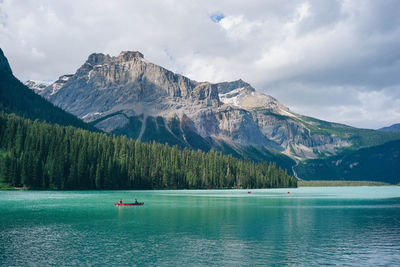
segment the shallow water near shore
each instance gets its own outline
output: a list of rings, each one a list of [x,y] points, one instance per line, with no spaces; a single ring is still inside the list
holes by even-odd
[[[0,191],[0,266],[90,265],[164,265],[168,266],[205,265],[283,265],[298,266],[339,265],[371,266],[400,264],[400,187],[321,187],[290,189],[268,189],[248,190],[179,190],[155,191]],[[135,198],[145,202],[144,206],[117,207],[113,205],[121,198],[126,202],[133,202]]]

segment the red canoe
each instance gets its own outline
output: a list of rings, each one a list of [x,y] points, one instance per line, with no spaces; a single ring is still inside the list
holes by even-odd
[[[133,206],[140,205],[144,205],[144,202],[139,202],[137,203],[125,203],[120,204],[118,203],[113,205],[118,206]]]

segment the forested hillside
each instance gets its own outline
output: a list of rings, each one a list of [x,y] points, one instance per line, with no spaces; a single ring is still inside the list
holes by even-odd
[[[98,131],[95,127],[87,124],[73,115],[55,106],[35,93],[27,87],[21,83],[18,79],[13,76],[12,72],[7,60],[4,55],[2,50],[0,48],[0,110],[10,113],[15,113],[21,116],[32,119],[40,119],[52,123],[57,123],[63,125],[71,125],[76,127]]]
[[[286,172],[272,164],[244,161],[212,151],[207,153],[185,149],[180,151],[177,146],[172,147],[156,143],[144,143],[123,137],[112,136],[102,133],[95,133],[80,129],[44,123],[37,120],[33,121],[11,114],[2,113],[0,115],[0,178],[5,182],[14,186],[21,186],[36,189],[143,189],[202,188],[262,188],[297,187],[297,180]]]
[[[299,177],[306,180],[364,180],[384,182],[394,184],[398,184],[400,181],[400,140],[395,140],[382,145],[365,148],[360,149],[356,151],[345,151],[335,156],[322,159],[315,159],[306,161],[301,163],[296,167],[296,171]]]

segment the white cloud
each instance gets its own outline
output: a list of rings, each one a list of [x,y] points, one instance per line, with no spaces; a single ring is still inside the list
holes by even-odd
[[[276,97],[293,109],[319,118],[373,128],[400,121],[398,106],[400,97],[400,16],[400,4],[397,0],[381,1],[339,1],[300,0],[264,1],[250,0],[245,2],[226,0],[216,2],[209,0],[199,2],[174,0],[133,2],[129,0],[110,1],[46,0],[31,0],[21,1],[5,0],[0,2],[0,46],[8,57],[14,72],[21,80],[32,79],[54,80],[60,75],[74,72],[92,52],[101,52],[116,55],[122,50],[138,50],[143,52],[148,60],[198,80],[206,80],[214,82],[242,78],[262,90]]]
[[[232,29],[232,27],[235,27],[241,24],[242,24],[243,20],[243,16],[241,15],[239,16],[229,16],[224,18],[219,22],[222,28],[223,28],[228,31]]]
[[[219,25],[225,30],[227,35],[231,38],[236,39],[243,39],[245,40],[249,38],[252,38],[251,34],[256,34],[258,33],[254,31],[257,27],[261,27],[263,25],[261,22],[245,20],[243,15],[238,15],[240,16],[227,16],[220,20]]]

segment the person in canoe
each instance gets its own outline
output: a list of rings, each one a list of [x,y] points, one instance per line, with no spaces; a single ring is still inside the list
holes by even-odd
[[[123,204],[121,203],[123,202],[121,198],[118,203],[119,204]]]
[[[138,204],[138,202],[136,198],[135,199],[135,204]]]

